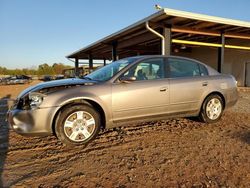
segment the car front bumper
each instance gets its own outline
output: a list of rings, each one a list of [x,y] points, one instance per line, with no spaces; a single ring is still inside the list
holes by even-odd
[[[53,121],[53,118],[55,114],[58,109],[58,107],[52,107],[48,108],[32,109],[28,110],[12,109],[8,111],[7,115],[7,119],[11,128],[16,132],[20,134],[29,136],[44,135],[49,135],[53,133],[52,125]]]

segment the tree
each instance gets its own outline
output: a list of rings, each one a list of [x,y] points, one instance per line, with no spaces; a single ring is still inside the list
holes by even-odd
[[[71,66],[65,65],[61,63],[55,63],[51,66],[46,63],[39,65],[38,68],[34,66],[29,69],[28,68],[18,69],[8,69],[5,67],[1,67],[0,65],[0,75],[47,75],[62,74],[64,69],[69,68],[71,68]]]
[[[52,66],[53,70],[54,70],[55,74],[62,74],[63,70],[65,67],[62,63],[56,64],[58,63],[54,63]]]
[[[7,73],[7,69],[5,67],[1,67],[0,65],[0,74],[2,75],[6,75]]]
[[[54,71],[52,67],[50,67],[47,63],[43,63],[45,64],[39,65],[38,70],[38,74],[41,75],[53,75],[54,73]]]

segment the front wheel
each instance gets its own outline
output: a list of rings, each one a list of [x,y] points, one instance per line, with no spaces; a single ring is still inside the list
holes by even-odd
[[[204,100],[204,101],[202,105],[201,111],[199,116],[202,121],[206,123],[214,123],[218,121],[221,117],[223,112],[224,107],[223,106],[223,102],[222,98],[219,95],[213,94],[209,96]]]
[[[61,111],[58,118],[55,129],[57,137],[65,144],[68,145],[80,145],[89,143],[92,140],[96,137],[100,130],[100,116],[98,112],[90,106],[88,105],[79,104],[81,105],[76,105],[67,107]]]

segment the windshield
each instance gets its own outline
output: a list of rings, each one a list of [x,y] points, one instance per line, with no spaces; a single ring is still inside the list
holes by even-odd
[[[120,59],[122,60],[115,61],[99,69],[98,69],[84,77],[85,78],[98,81],[106,81],[110,79],[117,73],[127,66],[129,64],[135,61],[135,60],[139,58],[135,58]]]

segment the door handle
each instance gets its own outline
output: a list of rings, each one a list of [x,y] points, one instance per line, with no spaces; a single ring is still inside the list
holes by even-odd
[[[160,92],[163,92],[167,90],[167,87],[162,87],[164,88],[160,88]]]
[[[208,84],[208,82],[204,82],[203,81],[202,86],[207,86]]]

